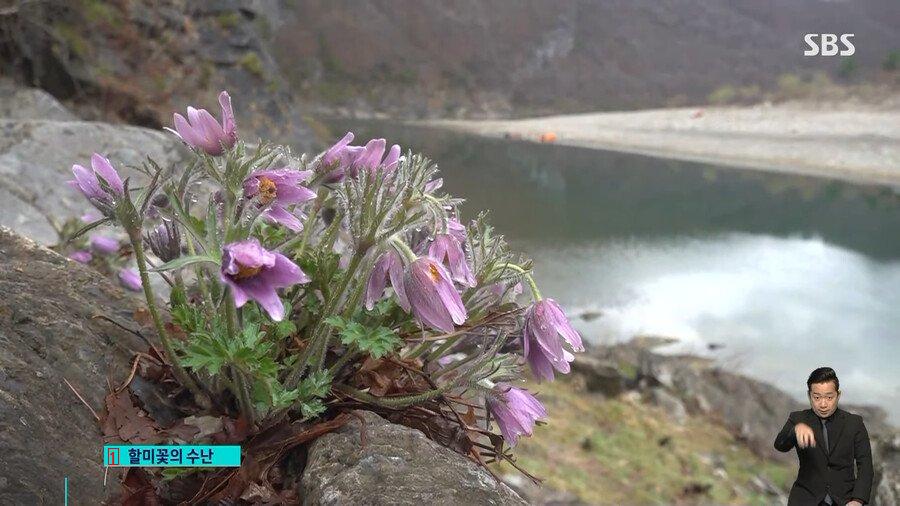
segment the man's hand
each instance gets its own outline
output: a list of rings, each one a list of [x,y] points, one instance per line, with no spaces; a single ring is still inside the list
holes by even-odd
[[[810,446],[815,446],[815,437],[812,428],[802,422],[796,424],[794,428],[798,447],[805,449]]]
[[[863,503],[855,499],[850,501],[845,505],[848,506],[863,506]]]

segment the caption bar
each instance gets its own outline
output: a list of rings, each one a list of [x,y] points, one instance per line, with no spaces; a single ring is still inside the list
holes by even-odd
[[[239,445],[105,445],[103,452],[103,462],[105,467],[239,467],[241,462],[241,453]]]

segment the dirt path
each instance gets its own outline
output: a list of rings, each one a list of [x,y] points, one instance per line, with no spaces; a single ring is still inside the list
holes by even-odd
[[[422,124],[495,137],[508,137],[541,142],[541,134],[554,133],[558,144],[627,152],[742,168],[748,168],[827,177],[856,182],[884,184],[900,187],[900,108],[795,103],[778,105],[665,109],[625,112],[594,113],[515,120],[431,120]]]

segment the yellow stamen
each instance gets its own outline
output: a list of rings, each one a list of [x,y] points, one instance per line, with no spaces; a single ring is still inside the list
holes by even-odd
[[[277,188],[275,183],[270,179],[264,176],[259,178],[258,188],[259,194],[259,198],[262,204],[267,205],[276,199],[277,195]]]
[[[438,270],[436,265],[434,263],[430,263],[429,265],[429,269],[428,273],[429,275],[432,279],[434,283],[437,283],[440,279],[440,274]]]
[[[257,275],[260,271],[262,267],[248,267],[240,265],[238,267],[238,273],[233,277],[236,279],[242,279],[250,277]]]

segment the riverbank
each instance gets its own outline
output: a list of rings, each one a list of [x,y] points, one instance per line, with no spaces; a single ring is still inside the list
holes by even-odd
[[[554,116],[515,120],[435,120],[412,123],[493,137],[536,142],[552,142],[558,144],[624,152],[724,166],[831,178],[860,183],[900,186],[900,95],[878,104],[805,102],[696,108],[682,108]]]

